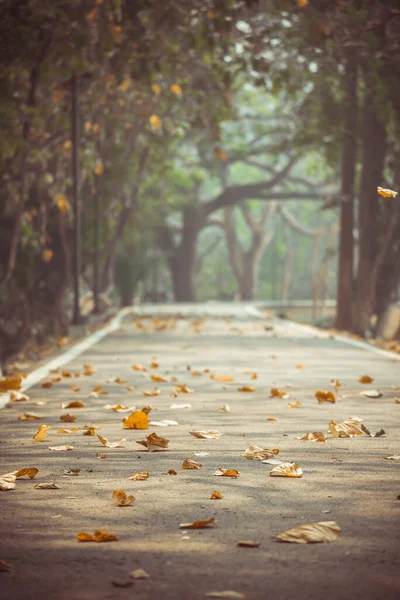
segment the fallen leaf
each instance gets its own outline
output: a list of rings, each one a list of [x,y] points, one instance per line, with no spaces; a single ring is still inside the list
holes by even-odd
[[[169,382],[170,380],[170,378],[166,377],[160,375],[152,374],[150,378],[152,382]]]
[[[70,451],[74,449],[74,447],[67,445],[61,445],[59,446],[55,446],[49,447],[49,450],[54,451]]]
[[[98,428],[94,426],[84,426],[83,436],[94,436],[96,431]]]
[[[257,390],[254,387],[245,385],[237,389],[237,391],[242,392],[254,392]]]
[[[122,490],[118,489],[113,492],[113,498],[119,507],[130,506],[128,505],[132,504],[135,499],[133,495],[127,496],[125,492]]]
[[[287,406],[291,408],[298,408],[302,406],[302,403],[298,401],[294,401],[296,402],[290,402],[286,403]]]
[[[12,390],[17,391],[21,389],[22,376],[20,375],[14,375],[16,376],[12,376],[1,378],[0,381],[0,390],[1,392],[8,391]]]
[[[10,571],[11,569],[11,565],[3,561],[0,561],[0,571]]]
[[[33,413],[24,412],[19,415],[19,420],[23,421],[28,420],[39,420],[43,418],[45,418],[44,417],[37,415]]]
[[[198,371],[192,371],[191,374],[193,376],[199,377],[203,375],[202,372]]]
[[[262,460],[270,458],[278,454],[280,449],[264,449],[255,445],[250,445],[245,451],[245,453],[241,456],[249,460]]]
[[[211,518],[207,520],[200,520],[190,523],[181,523],[178,528],[185,529],[196,529],[208,527],[209,525],[213,525],[215,522],[215,518]]]
[[[367,428],[357,419],[352,418],[340,424],[338,424],[333,420],[329,423],[328,428],[329,432],[335,437],[349,438],[358,435],[371,435]]]
[[[243,540],[245,541],[239,541],[237,544],[238,547],[257,548],[260,546],[260,542],[258,542],[247,540]]]
[[[0,476],[0,490],[2,491],[6,491],[11,490],[16,488],[16,476],[15,472],[10,473],[4,474]]]
[[[367,375],[364,375],[359,378],[359,382],[363,384],[369,384],[373,382],[374,380],[371,376]]]
[[[11,389],[9,398],[11,402],[18,402],[25,401],[29,401],[30,398],[26,395],[20,392],[13,390],[12,391]]]
[[[48,402],[46,401],[36,401],[33,403],[37,406],[44,406],[48,405]]]
[[[112,410],[115,412],[126,412],[131,411],[135,409],[135,407],[129,407],[119,404],[113,405],[108,404],[103,406],[103,408],[107,410]]]
[[[75,392],[79,392],[80,390],[80,388],[74,384],[70,384],[72,385],[70,386],[73,391]]]
[[[160,451],[168,449],[169,440],[158,436],[157,434],[153,432],[144,439],[146,440],[139,440],[135,442],[140,444],[147,448],[150,451]]]
[[[48,433],[47,433],[51,428],[50,426],[42,424],[36,434],[32,438],[36,441],[44,441],[48,437]]]
[[[235,379],[231,376],[225,375],[217,375],[214,373],[210,375],[210,378],[218,382],[233,382],[234,380]]]
[[[127,380],[124,380],[119,377],[117,377],[114,381],[114,383],[121,384],[119,385],[123,385],[127,384]]]
[[[383,396],[383,395],[380,391],[372,389],[373,390],[368,390],[361,392],[360,391],[360,395],[365,397],[372,398],[379,398]]]
[[[229,405],[228,404],[224,404],[223,406],[218,408],[218,411],[222,412],[227,413],[231,412],[231,409]]]
[[[201,439],[219,439],[222,435],[223,434],[216,430],[212,430],[202,431],[198,430],[196,431],[192,431],[188,432],[194,437]]]
[[[167,475],[177,475],[177,472],[175,470],[171,469],[169,471],[168,469]]]
[[[147,579],[151,576],[143,569],[138,568],[130,572],[129,575],[134,579]]]
[[[69,470],[64,470],[64,474],[70,476],[79,476],[81,469],[67,469]]]
[[[223,495],[219,492],[215,490],[214,490],[211,495],[209,499],[223,499]]]
[[[109,442],[107,438],[100,435],[97,435],[98,438],[103,445],[109,448],[112,448],[123,447],[125,441],[126,443],[126,439],[122,439],[117,442]]]
[[[108,455],[107,457],[107,454],[100,454],[102,455],[97,454],[97,458],[100,459],[107,459]]]
[[[200,469],[202,466],[202,464],[196,462],[189,458],[187,458],[183,461],[182,465],[182,469],[186,469],[191,470]]]
[[[175,388],[175,391],[177,394],[182,393],[189,394],[193,394],[194,392],[194,390],[190,388],[185,384],[181,384]]]
[[[160,364],[158,360],[154,359],[153,360],[150,365],[150,368],[155,369],[159,368]]]
[[[305,440],[303,441],[322,442],[326,442],[328,438],[327,437],[323,432],[308,432],[301,437],[297,437],[296,439]]]
[[[66,422],[73,422],[75,421],[77,417],[69,414],[65,414],[60,416],[60,420]]]
[[[45,389],[51,388],[53,384],[54,383],[50,381],[46,381],[41,384],[41,387]]]
[[[378,194],[386,198],[396,198],[398,194],[399,193],[390,189],[386,189],[378,186],[377,189]]]
[[[145,371],[147,370],[143,365],[139,364],[133,364],[131,368],[136,371]]]
[[[79,429],[79,427],[73,427],[75,428],[65,429],[66,428],[57,430],[57,434],[71,434],[76,433]]]
[[[206,593],[206,597],[227,600],[246,600],[246,596],[243,594],[235,591],[229,590],[226,590],[222,591],[213,591]]]
[[[109,533],[105,530],[96,530],[93,535],[85,532],[78,533],[77,536],[78,541],[83,542],[105,542],[114,541],[118,540],[118,537],[114,535]]]
[[[97,372],[97,370],[94,366],[85,364],[84,366],[84,370],[83,374],[86,376],[90,376]]]
[[[16,478],[19,479],[24,477],[28,477],[29,479],[33,479],[37,474],[38,473],[38,469],[33,467],[28,467],[30,468],[25,468],[21,469],[15,473]]]
[[[324,402],[335,403],[336,399],[334,395],[331,391],[317,391],[316,393],[315,391],[315,396],[318,401],[318,403],[326,403]]]
[[[279,419],[272,417],[270,417],[265,420],[272,422],[275,422]]]
[[[388,456],[384,457],[385,459],[390,460],[400,460],[400,455],[391,455],[393,456]]]
[[[123,420],[123,428],[128,429],[142,429],[140,430],[148,429],[148,417],[146,413],[142,411],[136,411],[132,413],[128,417]]]
[[[280,390],[278,388],[274,387],[275,388],[271,388],[270,393],[270,397],[277,397],[281,398],[286,399],[290,396],[289,395],[286,391]]]
[[[172,404],[168,407],[171,409],[181,409],[190,408],[193,406],[190,404]]]
[[[143,396],[147,397],[158,396],[160,393],[160,389],[156,387],[152,390],[146,390],[143,392]]]
[[[273,468],[270,472],[269,475],[273,477],[284,477],[299,478],[302,476],[303,472],[300,466],[296,463],[281,463]]]
[[[127,479],[137,481],[142,481],[148,479],[149,477],[149,473],[147,472],[138,472]]]
[[[61,489],[54,483],[55,482],[51,483],[41,482],[43,483],[39,483],[34,486],[37,489]]]
[[[165,420],[159,421],[152,421],[148,424],[155,427],[161,427],[174,426],[178,425],[178,422],[171,420],[163,419]]]
[[[66,405],[62,405],[62,407],[63,409],[82,408],[85,406],[84,403],[83,403],[79,401],[73,401]]]
[[[227,477],[236,478],[240,476],[240,474],[237,470],[231,469],[227,469],[219,468],[214,474],[214,476],[222,476]]]
[[[320,522],[302,525],[289,529],[278,535],[275,537],[280,541],[294,543],[302,543],[300,544],[310,543],[331,542],[335,541],[338,535],[341,531],[341,529],[335,521],[329,521],[327,522]]]

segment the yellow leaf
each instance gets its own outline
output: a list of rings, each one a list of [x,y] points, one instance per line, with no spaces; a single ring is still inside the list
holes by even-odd
[[[170,86],[170,90],[176,95],[181,95],[182,93],[181,87],[177,84],[173,84]]]
[[[328,428],[329,432],[335,437],[349,438],[353,437],[357,435],[366,435],[370,436],[370,433],[366,427],[357,419],[350,419],[340,424],[338,424],[333,420],[329,423]]]
[[[131,85],[131,80],[128,78],[124,80],[118,87],[120,91],[125,92],[128,90]]]
[[[336,399],[334,395],[331,391],[316,391],[315,396],[318,401],[318,403],[323,403],[327,402],[334,403],[336,402]]]
[[[133,503],[135,499],[133,495],[127,496],[125,492],[122,490],[118,489],[113,492],[113,498],[116,502],[118,506],[122,507],[124,506],[128,506]]]
[[[70,211],[71,207],[66,195],[62,194],[57,194],[55,197],[55,202],[59,210],[62,214],[66,214]]]
[[[75,392],[79,392],[80,390],[80,388],[74,384],[71,384],[71,389]]]
[[[298,408],[302,406],[302,403],[298,401],[294,401],[296,402],[292,402],[286,403],[287,406],[291,408]]]
[[[17,390],[17,391],[21,389],[21,384],[22,378],[19,374],[14,376],[6,377],[0,379],[0,390],[1,392],[11,390]]]
[[[276,477],[284,477],[299,478],[302,476],[303,472],[300,466],[296,463],[281,463],[273,468],[270,472],[269,476]]]
[[[237,470],[233,469],[226,469],[220,468],[213,474],[216,476],[222,476],[227,477],[236,478],[240,476],[240,474]]]
[[[272,449],[264,449],[260,447],[254,445],[250,445],[245,451],[245,453],[241,456],[249,460],[263,460],[268,459],[279,454],[279,449],[276,448]]]
[[[188,432],[194,437],[201,439],[218,439],[222,436],[221,432],[220,432],[216,430],[206,430],[208,431],[194,430],[196,431],[192,431]]]
[[[145,570],[141,569],[136,569],[132,571],[128,574],[134,579],[147,579],[150,577],[148,573]]]
[[[131,368],[136,371],[145,371],[147,370],[143,365],[139,364],[133,364]]]
[[[145,440],[138,440],[136,443],[140,444],[147,448],[150,451],[159,451],[166,450],[168,447],[169,440],[165,438],[159,437],[156,433],[152,433],[145,438]]]
[[[152,83],[152,89],[155,94],[158,95],[161,93],[161,87],[156,83]]]
[[[67,429],[61,429],[57,430],[57,434],[66,435],[74,433],[78,431],[79,429],[79,427],[73,427],[75,428]]]
[[[44,249],[42,253],[42,259],[45,263],[49,263],[51,260],[54,254],[54,252],[50,249]]]
[[[148,417],[146,413],[142,411],[136,411],[131,413],[131,415],[123,420],[123,428],[130,429],[148,429]]]
[[[40,426],[40,427],[36,434],[32,438],[36,441],[42,441],[46,440],[48,436],[48,431],[52,428],[49,426],[44,424]]]
[[[385,189],[381,187],[377,187],[377,190],[378,194],[384,197],[389,198],[396,198],[398,194],[398,192],[389,189]]]
[[[162,128],[162,119],[158,116],[154,114],[149,117],[149,122],[153,129],[158,130]]]
[[[214,524],[215,522],[215,518],[211,518],[207,520],[200,520],[190,523],[181,523],[178,528],[187,529],[195,529],[204,528]]]
[[[159,375],[152,374],[150,379],[154,382],[168,382],[171,380],[167,377],[166,377]]]
[[[96,530],[93,535],[89,534],[85,532],[78,533],[77,536],[78,541],[83,542],[107,542],[114,541],[118,540],[118,537],[110,533],[105,530]]]
[[[370,376],[366,375],[359,377],[359,382],[363,384],[369,384],[373,382],[375,380]]]
[[[156,387],[152,390],[146,390],[143,392],[143,396],[148,397],[158,396],[160,393],[160,389]]]
[[[23,412],[25,413],[20,414],[19,419],[20,420],[22,421],[27,420],[39,420],[44,418],[33,413]]]
[[[86,376],[90,376],[94,374],[97,370],[94,366],[90,365],[84,365],[84,373],[82,373]]]
[[[296,439],[300,439],[306,441],[320,442],[324,442],[328,439],[326,435],[322,432],[307,432],[304,436],[300,438],[296,438]]]
[[[128,479],[136,481],[141,481],[145,480],[149,478],[149,473],[147,472],[139,472],[130,477]]]
[[[196,470],[201,468],[202,466],[202,464],[196,462],[189,458],[188,458],[184,460],[182,464],[182,469],[191,470]]]
[[[194,390],[190,388],[185,384],[181,384],[175,388],[175,391],[177,394],[181,393],[190,394],[194,393]]]
[[[103,445],[109,448],[112,448],[123,447],[123,445],[126,440],[127,439],[121,439],[120,441],[112,443],[108,441],[108,439],[100,435],[97,435],[98,438]]]
[[[66,422],[73,422],[75,421],[77,417],[72,415],[66,414],[60,416],[60,420]]]
[[[275,422],[279,419],[272,417],[270,417],[265,420],[272,422]]]
[[[329,521],[327,522],[320,522],[302,525],[289,529],[278,535],[275,537],[280,541],[294,543],[299,543],[303,544],[310,543],[331,542],[335,541],[338,535],[341,531],[341,529],[335,521]]]
[[[225,376],[223,375],[219,376],[215,374],[213,374],[209,377],[215,381],[220,382],[233,382],[234,380],[235,379],[231,376]]]
[[[16,472],[15,475],[17,479],[24,477],[28,477],[29,479],[33,479],[37,474],[39,469],[32,467],[29,468],[23,468]]]
[[[223,499],[223,495],[219,492],[215,490],[214,490],[211,495],[209,499]]]
[[[94,171],[94,172],[97,176],[101,176],[104,172],[104,164],[101,160],[97,161]]]
[[[26,395],[20,392],[13,390],[11,390],[10,393],[10,400],[11,402],[15,402],[28,401],[29,399],[30,398]]]
[[[286,399],[290,396],[289,395],[287,392],[279,390],[279,389],[275,387],[270,389],[270,397],[279,397],[285,399]]]
[[[88,436],[94,436],[95,434],[96,429],[98,429],[97,427],[93,426],[84,426],[84,430],[83,435]]]
[[[243,392],[255,392],[256,390],[255,388],[251,386],[246,386],[246,385],[241,387],[236,391]]]

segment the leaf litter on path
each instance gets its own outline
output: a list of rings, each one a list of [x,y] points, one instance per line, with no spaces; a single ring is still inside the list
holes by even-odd
[[[334,521],[329,521],[325,522],[319,522],[297,526],[287,530],[276,536],[277,540],[285,542],[302,544],[313,543],[332,542],[336,540],[341,530],[338,524]]]

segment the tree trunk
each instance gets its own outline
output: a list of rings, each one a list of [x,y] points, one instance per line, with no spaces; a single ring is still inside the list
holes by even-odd
[[[371,286],[371,274],[373,270],[374,260],[377,253],[377,242],[379,234],[379,202],[376,189],[382,181],[385,154],[386,150],[386,132],[385,127],[378,114],[378,110],[376,106],[376,93],[371,82],[367,77],[363,113],[363,158],[359,198],[359,259],[357,275],[355,302],[353,310],[353,322],[352,331],[363,337],[370,327],[370,320],[374,312],[373,297]]]
[[[197,210],[188,207],[184,212],[182,238],[180,243],[176,248],[174,257],[170,262],[174,296],[176,302],[192,302],[196,301],[195,282],[196,248],[198,235],[200,230],[198,220]]]
[[[342,147],[341,190],[340,223],[339,258],[337,288],[337,302],[336,325],[338,329],[350,330],[352,326],[353,310],[353,277],[354,243],[353,231],[354,227],[354,197],[355,171],[357,156],[357,115],[358,111],[357,94],[357,65],[350,53],[347,60],[344,85],[345,90],[343,125],[344,129]]]

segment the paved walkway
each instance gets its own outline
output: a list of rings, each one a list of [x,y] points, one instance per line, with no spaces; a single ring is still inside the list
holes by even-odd
[[[0,572],[1,597],[8,600],[46,599],[83,600],[126,598],[175,600],[204,598],[209,591],[233,590],[249,600],[280,599],[392,599],[400,597],[399,461],[384,459],[400,453],[399,415],[400,373],[399,362],[273,320],[258,319],[243,306],[230,320],[218,319],[218,309],[206,321],[200,317],[175,319],[128,318],[122,329],[108,336],[65,367],[74,377],[64,377],[47,389],[38,385],[28,391],[29,401],[11,403],[0,412],[0,474],[29,466],[40,469],[34,480],[18,480],[15,490],[0,492],[0,559],[12,565],[10,572]],[[279,543],[273,537],[294,525],[327,520],[337,521],[343,532],[333,544],[300,545]],[[358,415],[371,432],[386,430],[383,437],[329,438],[325,444],[297,440],[307,432],[326,431],[331,418],[339,423]],[[278,449],[281,460],[299,463],[305,474],[299,479],[269,477],[271,465],[241,458],[249,444]],[[150,421],[175,420],[178,426],[151,426],[148,431],[122,429],[123,414],[106,409],[104,405],[151,406]],[[68,435],[56,433],[60,428],[102,426],[98,432],[112,442],[127,438],[123,448],[104,448],[96,436],[82,436],[82,429]],[[170,440],[167,452],[152,452],[135,443],[153,431]],[[79,543],[76,538],[78,532],[91,532],[103,528],[120,539],[109,543]],[[317,404],[315,390],[328,390],[331,378],[341,382],[336,404]],[[181,531],[179,523],[215,518],[214,528]],[[117,507],[111,496],[117,488],[135,496],[132,506]],[[114,584],[129,582],[129,572],[141,567],[151,576],[123,589]],[[194,430],[220,430],[221,439],[196,439],[188,433]],[[46,441],[38,443],[31,438],[42,423],[52,426]],[[239,479],[213,476],[219,467],[239,470]],[[188,457],[203,464],[200,470],[183,470],[180,465]],[[19,421],[18,415],[25,411],[43,416],[41,421]],[[170,396],[178,384],[187,384],[195,393]],[[289,399],[269,398],[272,386],[288,392]],[[379,398],[365,398],[359,392],[373,387],[384,394]],[[236,547],[240,539],[261,542],[258,548]],[[149,381],[152,373],[177,379],[167,383]],[[150,472],[147,481],[132,481],[127,478],[142,471]],[[60,489],[37,489],[34,484],[54,481]],[[233,382],[220,382],[210,378],[211,373],[233,377]],[[64,409],[59,403],[84,402],[84,408]],[[77,416],[75,423],[60,422],[60,415],[67,413]],[[48,447],[66,444],[74,447],[72,451],[51,451]],[[82,375],[86,363],[98,369],[91,377]],[[371,385],[361,385],[358,380],[364,374],[375,378]],[[160,395],[144,398],[143,392],[158,386]],[[223,500],[208,500],[214,489],[223,494]],[[109,394],[89,395],[97,384]],[[131,369],[136,362],[146,366],[146,373]],[[254,386],[255,392],[237,392],[241,386]],[[80,469],[78,477],[64,474],[70,469]],[[300,408],[290,408],[286,402],[302,402]],[[170,408],[181,403],[190,403],[191,408]],[[232,412],[221,412],[219,408],[228,403]],[[177,476],[165,474],[172,468]]]

